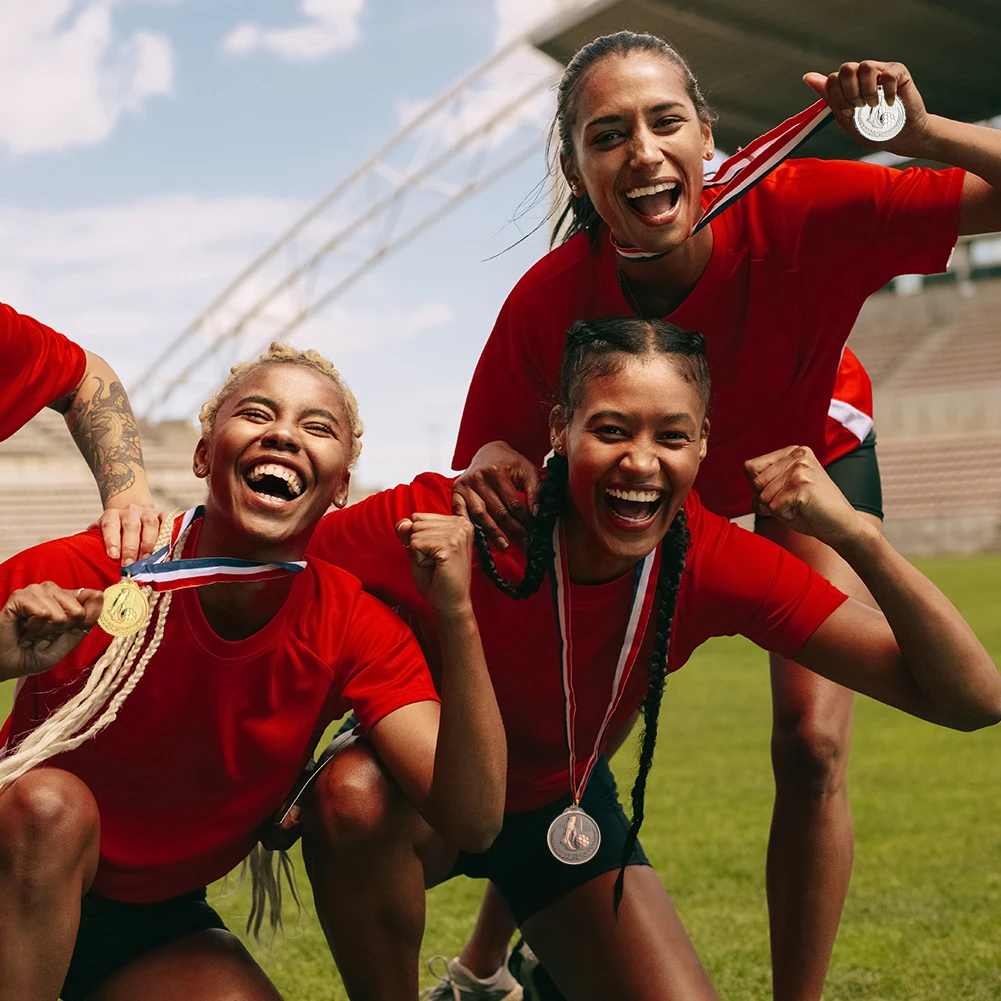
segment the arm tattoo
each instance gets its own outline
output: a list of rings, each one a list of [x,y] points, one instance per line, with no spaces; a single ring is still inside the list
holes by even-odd
[[[136,473],[144,471],[140,436],[126,392],[120,382],[112,381],[105,392],[105,382],[95,374],[97,388],[89,400],[80,395],[66,418],[72,437],[90,467],[96,481],[104,504],[112,497],[130,488],[136,482]]]

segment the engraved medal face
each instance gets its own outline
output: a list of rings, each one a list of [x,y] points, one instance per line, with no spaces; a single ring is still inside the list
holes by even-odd
[[[548,845],[552,854],[560,861],[572,865],[585,863],[594,857],[600,845],[600,831],[595,821],[578,807],[572,806],[553,820],[548,830]]]
[[[874,108],[867,105],[854,110],[854,125],[860,135],[871,142],[882,143],[890,141],[901,131],[905,124],[906,114],[903,103],[898,97],[892,106],[885,102],[883,87],[877,87],[878,105]]]
[[[149,614],[149,606],[145,596],[136,584],[127,579],[110,586],[104,591],[104,607],[97,624],[106,632],[117,637],[130,635],[142,628]]]

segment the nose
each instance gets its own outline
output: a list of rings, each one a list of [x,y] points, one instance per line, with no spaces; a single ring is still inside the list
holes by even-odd
[[[293,453],[297,453],[301,448],[296,434],[292,428],[280,423],[275,423],[270,427],[262,438],[262,443],[264,447]]]
[[[637,170],[649,169],[659,164],[663,158],[657,137],[646,125],[640,125],[635,134],[632,151],[631,166]]]
[[[621,457],[619,465],[624,472],[639,479],[655,474],[659,468],[659,459],[653,443],[640,441],[634,441]]]

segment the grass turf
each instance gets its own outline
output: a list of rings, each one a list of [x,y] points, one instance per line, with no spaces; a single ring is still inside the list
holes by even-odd
[[[957,734],[915,720],[860,697],[857,704],[849,784],[856,831],[856,858],[851,887],[825,993],[827,999],[982,1001],[1001,998],[1001,951],[997,927],[1001,903],[1001,811],[997,799],[1001,759],[1001,730]],[[765,655],[739,637],[707,643],[669,685],[655,767],[651,777],[643,841],[722,997],[756,999],[770,998],[766,912],[763,877],[772,790],[768,752],[770,706]],[[285,934],[269,944],[249,946],[288,1001],[346,998],[309,905],[299,918],[289,911]],[[1001,661],[1001,558],[927,561],[922,567],[960,607],[996,659]],[[423,956],[456,953],[473,926],[481,886],[461,878],[430,892]],[[247,888],[233,877],[210,890],[211,899],[234,931],[241,931],[248,904]],[[615,762],[620,779],[630,784],[635,750],[628,745]],[[0,701],[5,709],[11,689],[1,686]],[[306,889],[301,860],[296,856],[301,885]]]

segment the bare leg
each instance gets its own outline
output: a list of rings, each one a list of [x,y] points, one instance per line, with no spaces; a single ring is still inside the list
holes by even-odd
[[[56,768],[38,768],[25,774],[0,793],[0,1001],[57,1001],[70,962],[79,926],[81,897],[89,888],[98,864],[99,818],[96,804],[88,788],[72,774]]]
[[[384,770],[367,741],[359,740],[340,751],[317,781],[302,814],[304,854],[318,916],[348,994],[355,1001],[413,1001],[417,997],[419,957],[425,922],[425,867],[428,871],[427,886],[447,876],[456,856],[426,825]]]
[[[238,939],[227,931],[212,929],[185,936],[145,954],[117,971],[88,997],[88,1001],[281,1001],[281,996]]]
[[[488,882],[477,920],[472,935],[459,956],[460,962],[477,977],[483,979],[491,977],[505,962],[509,943],[517,928],[516,922],[502,894],[492,882]]]
[[[851,734],[853,694],[792,662],[772,654],[773,725],[772,756],[776,793],[768,852],[767,879],[775,1001],[819,1001],[849,883],[853,858],[853,828],[846,786],[847,760]],[[794,533],[770,518],[758,530],[794,553],[849,595],[872,604],[872,598],[856,575],[832,550],[812,539]],[[880,519],[862,514],[879,527]]]
[[[617,872],[609,872],[586,883],[527,920],[523,926],[524,936],[564,996],[571,1001],[607,1001],[612,998],[634,1001],[717,1001],[717,996],[656,873],[647,866],[629,866],[626,872],[624,895],[617,919],[612,908],[612,891]]]

